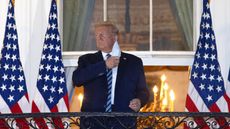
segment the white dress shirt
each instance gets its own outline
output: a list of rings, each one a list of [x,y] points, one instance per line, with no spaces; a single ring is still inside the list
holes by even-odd
[[[114,67],[113,69],[112,67],[112,85],[111,98],[111,103],[114,104],[115,92],[115,86],[117,75],[117,71],[118,67]],[[107,56],[105,55],[110,54],[112,56],[113,56],[111,51],[111,53],[108,53],[102,52],[103,58],[105,61],[107,58]]]

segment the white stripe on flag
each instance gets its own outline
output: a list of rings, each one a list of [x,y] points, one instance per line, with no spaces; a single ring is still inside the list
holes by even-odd
[[[65,102],[63,98],[61,99],[60,99],[57,105],[59,113],[60,112],[68,112],[68,110]]]
[[[224,97],[222,96],[216,103],[218,107],[222,107],[220,108],[219,108],[221,112],[229,112],[228,109],[228,105]]]
[[[1,95],[0,96],[0,102],[1,106],[0,107],[0,111],[2,114],[5,113],[11,113],[11,111],[8,106],[5,102]]]
[[[198,93],[194,86],[192,82],[190,81],[188,92],[188,94],[193,102],[196,106],[200,113],[201,112],[210,112],[206,105],[205,104],[203,100]]]
[[[18,101],[18,105],[19,104],[21,109],[23,113],[31,113],[31,105],[27,99],[25,95]]]

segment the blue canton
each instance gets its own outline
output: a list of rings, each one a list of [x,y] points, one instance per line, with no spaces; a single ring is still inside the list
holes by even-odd
[[[66,81],[64,67],[62,61],[61,47],[60,38],[58,30],[57,11],[57,6],[55,0],[52,0],[51,8],[49,16],[49,22],[47,30],[43,47],[43,51],[42,53],[41,60],[39,68],[39,74],[37,82],[37,87],[44,99],[46,103],[50,109],[51,110],[67,92]]]
[[[212,106],[219,98],[225,94],[225,90],[224,86],[223,77],[222,77],[219,63],[217,59],[217,50],[214,32],[212,27],[212,23],[210,10],[210,6],[208,2],[208,0],[204,0],[204,4],[201,22],[200,27],[200,35],[194,60],[191,73],[191,78],[190,78],[194,86],[208,108]]]
[[[2,97],[10,108],[16,104],[24,95],[27,95],[27,91],[25,78],[22,66],[20,60],[19,51],[18,40],[18,36],[16,27],[14,11],[14,7],[12,1],[12,0],[9,1],[8,10],[6,23],[5,34],[3,43],[3,47],[1,52],[0,69],[0,93]]]

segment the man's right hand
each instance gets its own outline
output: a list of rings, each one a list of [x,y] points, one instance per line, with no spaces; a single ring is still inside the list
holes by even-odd
[[[109,69],[111,69],[118,66],[119,62],[119,57],[117,56],[112,56],[105,61],[106,63],[106,67]]]

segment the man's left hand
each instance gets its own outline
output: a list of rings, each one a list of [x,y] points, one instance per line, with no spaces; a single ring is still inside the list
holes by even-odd
[[[139,111],[141,107],[141,103],[140,99],[136,98],[134,100],[133,98],[130,102],[129,107],[136,112],[138,112]]]

